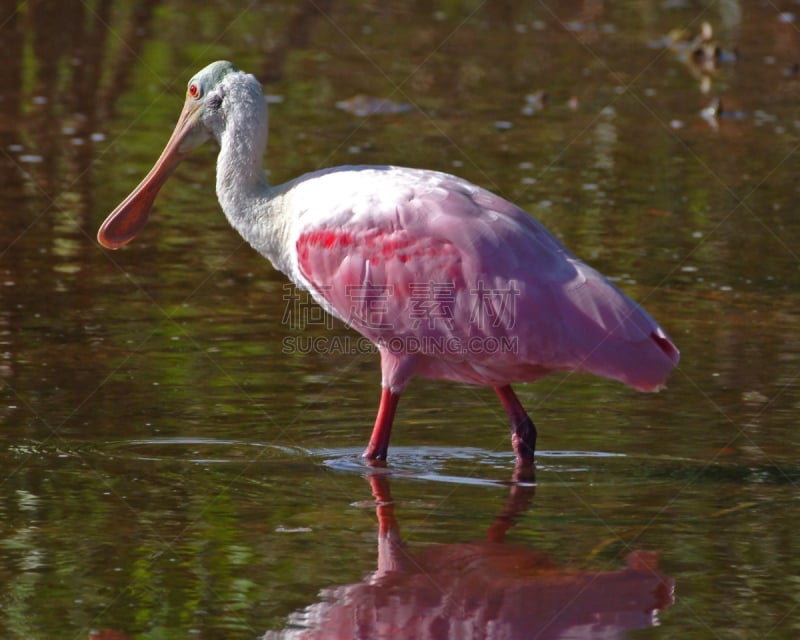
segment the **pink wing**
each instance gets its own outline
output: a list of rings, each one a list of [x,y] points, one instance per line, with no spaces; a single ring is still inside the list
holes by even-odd
[[[335,215],[321,216],[309,210],[309,220],[300,222],[296,243],[298,271],[331,311],[386,351],[413,362],[411,374],[492,385],[533,380],[553,370],[585,371],[616,379],[642,390],[657,390],[678,360],[678,351],[652,318],[603,276],[573,256],[538,222],[508,201],[453,176],[418,170],[386,168],[384,174],[372,169],[349,168],[348,173],[373,172],[359,181],[356,204],[350,192],[348,210],[334,207]],[[387,199],[379,194],[383,183],[395,196]]]

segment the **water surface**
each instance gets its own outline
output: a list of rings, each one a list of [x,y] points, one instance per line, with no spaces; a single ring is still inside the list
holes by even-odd
[[[557,604],[547,621],[531,606],[536,637],[793,638],[800,627],[798,516],[800,373],[800,219],[796,213],[800,42],[794,5],[727,2],[263,2],[245,8],[225,3],[76,1],[9,4],[0,14],[4,60],[0,85],[0,377],[0,637],[12,638],[113,638],[249,638],[315,633],[315,621],[385,592],[424,594],[418,576],[439,577],[429,614],[447,593],[509,608],[521,594],[557,603],[555,581],[580,589],[608,581],[654,598],[625,610],[626,597],[591,598],[576,618]],[[93,239],[101,221],[151,167],[179,114],[188,77],[218,57],[230,59],[263,80],[272,111],[267,171],[276,184],[313,169],[347,163],[388,163],[453,171],[520,204],[543,222],[575,252],[615,280],[659,320],[682,350],[682,362],[661,395],[641,395],[611,381],[560,375],[517,389],[540,429],[536,477],[515,480],[504,414],[491,390],[415,380],[400,403],[388,474],[371,475],[360,460],[378,404],[379,360],[370,350],[297,349],[297,337],[336,337],[353,346],[358,336],[322,315],[228,227],[213,195],[214,148],[195,151],[165,187],[142,234],[124,251],[106,252]],[[403,572],[391,585],[380,576],[379,533],[383,547],[402,536],[407,560],[427,570]],[[486,566],[492,580],[455,590],[450,568]],[[706,20],[713,28],[712,42],[688,44]],[[528,569],[508,573],[506,552]],[[422,611],[419,600],[399,597],[409,611]],[[471,619],[449,611],[450,625]]]

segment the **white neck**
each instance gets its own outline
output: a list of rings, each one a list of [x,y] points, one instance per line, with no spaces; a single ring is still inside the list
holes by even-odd
[[[286,262],[284,237],[288,232],[288,217],[283,212],[280,190],[271,188],[264,177],[263,160],[267,139],[267,112],[266,103],[259,84],[253,76],[237,72],[226,85],[224,127],[217,135],[220,145],[220,150],[217,161],[216,190],[219,201],[226,216],[230,223],[250,245],[270,260],[276,268],[285,271]]]

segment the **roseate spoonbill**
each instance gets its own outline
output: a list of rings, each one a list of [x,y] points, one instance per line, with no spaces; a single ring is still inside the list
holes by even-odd
[[[262,164],[267,138],[267,107],[259,81],[225,61],[217,61],[200,71],[189,81],[186,100],[177,125],[156,164],[131,194],[109,215],[98,231],[98,241],[107,248],[118,248],[130,241],[144,224],[158,191],[183,158],[194,148],[213,136],[219,143],[215,190],[228,221],[251,245],[323,307],[376,344],[381,355],[382,393],[372,436],[363,456],[373,462],[386,460],[391,429],[400,394],[414,376],[493,386],[510,419],[513,447],[519,463],[532,463],[537,431],[512,389],[511,383],[533,381],[555,370],[586,372],[618,380],[641,391],[658,391],[679,358],[678,350],[655,321],[607,279],[573,255],[530,215],[497,195],[457,177],[440,172],[389,166],[346,166],[313,172],[278,186],[267,185]]]

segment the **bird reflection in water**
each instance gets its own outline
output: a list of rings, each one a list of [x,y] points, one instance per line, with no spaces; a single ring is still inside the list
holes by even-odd
[[[673,604],[673,580],[658,571],[657,552],[633,551],[626,557],[626,567],[620,570],[591,572],[559,566],[543,552],[505,541],[507,530],[514,525],[514,517],[526,509],[535,489],[532,484],[513,482],[505,506],[488,529],[486,539],[468,543],[436,545],[412,554],[401,539],[388,475],[376,472],[369,475],[379,523],[377,570],[360,583],[329,588],[321,592],[322,600],[291,616],[286,630],[266,633],[261,640],[290,639],[374,638],[413,639],[510,639],[602,638],[606,640],[625,637],[627,631],[657,625],[656,612]]]

